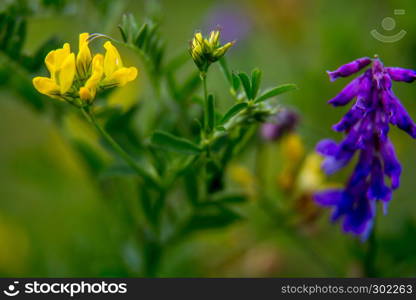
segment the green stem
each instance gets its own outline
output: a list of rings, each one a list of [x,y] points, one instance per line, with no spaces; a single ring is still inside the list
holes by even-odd
[[[377,244],[375,227],[369,237],[367,244],[367,248],[366,253],[364,259],[364,272],[366,277],[377,277],[377,269],[375,263],[377,252]]]
[[[135,160],[111,137],[107,132],[97,121],[93,113],[87,108],[81,107],[81,111],[89,122],[95,126],[95,127],[110,145],[128,165],[141,177],[147,182],[155,187],[159,187],[158,181],[146,170],[137,164]]]
[[[203,121],[204,127],[204,133],[207,133],[208,131],[208,115],[209,111],[208,102],[208,97],[207,82],[206,77],[207,79],[207,73],[205,72],[201,72],[200,75],[202,81],[204,93],[204,123]]]

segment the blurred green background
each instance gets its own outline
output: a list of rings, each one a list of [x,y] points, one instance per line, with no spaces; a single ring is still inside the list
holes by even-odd
[[[338,140],[342,136],[331,131],[331,125],[338,121],[347,109],[331,107],[325,103],[347,83],[347,78],[330,84],[325,72],[356,58],[378,54],[386,65],[412,68],[416,67],[416,2],[408,0],[382,1],[280,0],[198,1],[187,0],[165,1],[122,1],[98,0],[76,1],[56,0],[14,1],[2,0],[0,10],[19,7],[13,12],[28,20],[27,38],[22,47],[23,54],[33,55],[44,42],[53,37],[60,43],[68,41],[75,45],[80,32],[100,32],[119,38],[117,27],[123,13],[131,12],[141,21],[147,16],[154,15],[161,19],[161,35],[167,41],[166,54],[168,58],[186,52],[193,33],[222,27],[224,41],[237,39],[237,44],[228,54],[229,65],[235,70],[249,71],[256,66],[263,69],[265,86],[290,82],[297,83],[299,90],[280,98],[280,104],[294,108],[301,116],[299,132],[307,152],[312,152],[317,141],[328,136]],[[96,135],[87,123],[80,122],[75,111],[59,122],[53,120],[63,104],[41,96],[30,86],[31,78],[45,71],[30,72],[22,69],[0,53],[0,244],[0,276],[145,276],[142,248],[136,237],[138,230],[134,215],[140,215],[134,179],[104,173],[96,181],[97,169],[111,161],[111,157],[98,142]],[[273,219],[257,207],[253,200],[239,208],[247,218],[228,227],[197,232],[189,238],[166,249],[156,275],[164,277],[201,276],[205,277],[322,276],[365,276],[368,260],[376,267],[376,276],[416,276],[416,222],[413,184],[416,165],[414,157],[415,143],[404,133],[392,127],[391,135],[403,166],[402,185],[395,193],[387,215],[383,217],[380,209],[376,224],[376,241],[371,247],[355,238],[343,234],[338,226],[329,224],[329,211],[324,211],[311,221],[301,222],[289,230],[280,226],[278,218]],[[280,192],[275,179],[285,159],[280,156],[279,143],[266,144],[258,140],[236,163],[265,184],[277,203],[287,204],[291,199]],[[148,119],[157,106],[140,60],[130,50],[119,48],[129,65],[139,65],[139,78],[130,87],[111,95],[127,103],[141,102],[137,113],[132,127],[146,137],[151,133]],[[416,120],[416,85],[395,83],[393,89]],[[219,95],[227,95],[227,87],[216,65],[208,78],[209,88]],[[369,35],[373,28],[386,35],[394,34],[402,29],[408,31],[404,38],[394,43],[382,43]],[[389,33],[383,29],[380,22],[386,17],[394,17],[397,27]],[[346,170],[330,181],[343,182],[348,174]],[[260,170],[253,170],[253,157],[261,158]],[[225,96],[220,96],[220,106],[228,106],[232,101]],[[394,16],[394,9],[405,9],[405,15]],[[189,59],[183,73],[195,68]],[[170,201],[174,207],[176,200],[174,196]]]

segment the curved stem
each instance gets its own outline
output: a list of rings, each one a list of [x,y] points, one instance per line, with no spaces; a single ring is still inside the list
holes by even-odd
[[[135,160],[118,144],[96,120],[94,114],[87,108],[81,107],[81,111],[89,122],[94,125],[94,126],[100,133],[110,145],[128,165],[141,177],[147,182],[155,187],[159,187],[158,180],[146,170],[137,164]]]

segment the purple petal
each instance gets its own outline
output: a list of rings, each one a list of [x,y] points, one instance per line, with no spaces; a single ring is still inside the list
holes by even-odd
[[[351,210],[345,217],[343,224],[343,230],[346,232],[350,232],[357,235],[361,235],[365,239],[370,231],[373,223],[373,219],[375,215],[375,203],[367,198],[363,195],[354,201],[357,201]]]
[[[353,156],[355,152],[347,149],[343,149],[341,148],[336,155],[337,156],[330,156],[326,157],[322,164],[322,168],[327,175],[330,175],[335,173],[339,170],[346,166]]]
[[[359,71],[366,66],[371,63],[371,59],[367,57],[363,57],[346,64],[340,67],[336,70],[331,72],[332,71],[327,71],[331,81],[333,81],[340,77],[346,77],[351,75]]]
[[[263,139],[271,141],[278,139],[282,134],[281,126],[277,125],[279,124],[270,123],[266,123],[262,125],[261,130],[261,134],[263,138]]]
[[[315,193],[314,196],[314,200],[319,204],[323,206],[331,206],[336,205],[341,201],[342,195],[342,190],[338,189],[331,189]]]
[[[393,146],[389,140],[388,140],[382,144],[381,150],[381,154],[384,164],[384,173],[391,178],[391,187],[392,189],[396,189],[398,188],[400,184],[401,166],[396,156],[395,151]]]
[[[384,69],[388,72],[392,80],[406,82],[413,82],[416,78],[416,72],[413,70],[395,67],[388,67]]]
[[[410,117],[408,113],[401,103],[399,99],[394,95],[392,91],[385,91],[382,95],[383,101],[386,103],[387,109],[390,114],[390,123],[396,126],[404,131],[410,135],[411,137],[416,138],[416,125]]]
[[[336,142],[330,139],[324,139],[319,142],[316,147],[316,151],[321,154],[327,156],[331,156],[335,155],[338,150],[338,146]]]
[[[380,140],[384,141],[388,139],[389,125],[389,119],[385,112],[383,111],[377,111],[375,114],[374,123],[374,127],[375,133]]]
[[[360,106],[354,105],[343,117],[339,122],[332,127],[335,131],[341,132],[349,129],[359,121],[361,120],[364,115],[366,111],[362,108]]]
[[[392,190],[385,185],[384,178],[384,174],[381,162],[379,158],[375,158],[372,164],[371,178],[370,185],[367,195],[369,199],[382,200],[383,202],[387,202],[391,200],[392,196]]]
[[[357,96],[360,91],[360,83],[363,77],[364,76],[360,76],[352,81],[344,87],[344,89],[336,96],[330,100],[329,99],[328,103],[333,105],[334,106],[342,106],[348,104],[353,98]]]
[[[348,183],[349,188],[353,188],[358,185],[362,183],[361,182],[366,180],[371,171],[372,165],[373,156],[373,152],[372,149],[361,150],[358,162],[351,177],[350,176],[349,185]]]

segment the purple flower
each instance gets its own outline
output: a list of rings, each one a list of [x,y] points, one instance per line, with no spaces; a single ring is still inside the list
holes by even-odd
[[[345,132],[345,137],[340,143],[327,139],[318,143],[316,150],[325,157],[321,167],[328,174],[332,174],[338,171],[349,163],[357,152],[359,157],[356,166],[345,187],[341,189],[333,189],[325,190],[315,194],[315,199],[321,206],[333,207],[332,221],[342,220],[343,230],[348,233],[359,235],[365,240],[371,231],[376,211],[375,208],[377,200],[382,202],[385,214],[389,202],[392,198],[392,191],[398,188],[400,183],[401,166],[396,156],[393,144],[389,140],[388,135],[390,124],[394,125],[406,132],[412,137],[416,139],[416,126],[399,100],[392,91],[392,80],[396,81],[411,82],[416,79],[416,72],[408,69],[385,67],[379,59],[360,58],[341,67],[336,71],[328,72],[331,81],[354,74],[370,64],[372,65],[361,75],[352,81],[335,97],[328,102],[335,106],[343,106],[355,99],[351,108],[338,123],[333,126],[334,131]],[[390,184],[386,183],[386,177],[390,178]]]
[[[295,129],[299,121],[299,116],[295,111],[287,109],[281,109],[278,113],[273,116],[271,121],[262,125],[261,130],[261,135],[265,140],[274,141],[278,140],[284,135]]]

